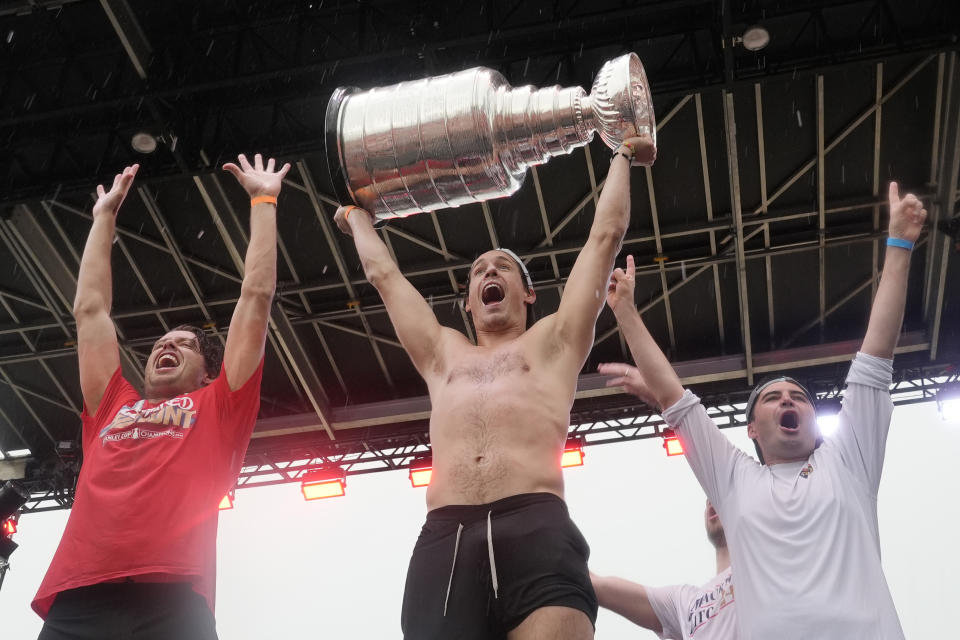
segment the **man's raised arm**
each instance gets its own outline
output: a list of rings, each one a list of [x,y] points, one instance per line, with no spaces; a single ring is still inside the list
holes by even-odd
[[[613,271],[608,288],[607,302],[614,313],[637,367],[631,367],[625,364],[607,363],[601,364],[598,369],[600,373],[617,377],[607,382],[607,386],[624,386],[627,391],[641,398],[648,404],[662,410],[673,406],[683,394],[683,387],[673,368],[648,331],[635,305],[634,295],[635,279],[635,265],[633,256],[628,254],[626,270],[618,268]]]
[[[650,136],[628,139],[614,154],[598,204],[587,242],[577,258],[565,287],[558,310],[554,317],[555,333],[561,344],[572,347],[570,354],[581,366],[592,346],[595,324],[603,303],[603,297],[614,262],[629,224],[630,214],[630,168],[633,160],[649,164],[655,159],[656,149]]]
[[[444,331],[430,306],[411,283],[404,277],[373,225],[373,218],[367,211],[355,206],[340,207],[335,215],[335,222],[342,231],[353,238],[367,280],[377,289],[384,303],[398,338],[420,374],[427,379],[430,372],[436,368],[438,358],[442,352],[439,347]]]
[[[600,606],[610,610],[626,618],[635,624],[659,634],[663,632],[663,626],[650,601],[646,587],[640,584],[617,577],[609,577],[599,576],[591,572],[590,577]]]
[[[241,166],[228,162],[223,168],[233,174],[251,198],[250,227],[250,238],[245,258],[241,293],[231,320],[224,352],[224,372],[231,390],[236,390],[243,386],[258,367],[263,357],[270,310],[276,286],[276,269],[277,241],[276,224],[277,198],[282,186],[282,180],[291,167],[288,162],[278,171],[274,171],[275,161],[270,157],[265,168],[260,154],[255,154],[253,167],[241,153],[238,157]]]
[[[82,254],[73,311],[77,325],[80,380],[84,403],[89,416],[95,414],[110,378],[120,365],[119,351],[116,330],[109,314],[112,306],[112,284],[111,251],[116,225],[116,216],[140,166],[136,164],[126,168],[115,177],[111,190],[106,193],[102,185],[97,186],[98,199],[92,210],[93,223]]]
[[[889,188],[889,202],[890,208],[889,237],[881,279],[873,305],[861,351],[869,355],[892,360],[901,329],[905,304],[911,251],[921,232],[927,213],[918,198],[911,193],[900,199],[897,182],[891,182]]]

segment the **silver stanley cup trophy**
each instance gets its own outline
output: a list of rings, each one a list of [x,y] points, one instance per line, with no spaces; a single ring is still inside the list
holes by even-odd
[[[610,148],[616,149],[624,139],[642,133],[656,135],[654,112],[645,72],[637,54],[630,53],[604,63],[588,96],[581,87],[512,88],[499,72],[484,67],[362,91],[352,88],[337,88],[326,109],[326,148],[331,176],[340,203],[352,201],[372,213],[377,221],[507,196],[519,190],[529,166],[545,163],[550,157],[567,153],[590,142],[596,131]]]

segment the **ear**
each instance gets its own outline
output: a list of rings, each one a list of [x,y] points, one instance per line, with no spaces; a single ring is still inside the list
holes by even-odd
[[[524,298],[524,302],[527,304],[533,304],[536,300],[536,291],[532,288],[528,288],[527,294]]]
[[[756,440],[757,438],[757,434],[753,421],[747,425],[747,434],[749,439]]]
[[[215,378],[210,376],[209,373],[205,372],[201,382],[202,386],[206,386],[213,382]]]

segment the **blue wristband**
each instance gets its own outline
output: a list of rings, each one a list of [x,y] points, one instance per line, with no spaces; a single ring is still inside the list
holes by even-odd
[[[898,238],[888,237],[886,242],[887,246],[902,248],[912,252],[915,244],[909,241]]]

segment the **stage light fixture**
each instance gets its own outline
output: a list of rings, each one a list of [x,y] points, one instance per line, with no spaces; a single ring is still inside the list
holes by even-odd
[[[0,534],[10,536],[17,532],[17,524],[15,519],[11,518],[4,521],[0,530]]]
[[[582,466],[584,463],[583,440],[579,438],[574,438],[567,441],[561,460],[561,468],[567,468],[577,466]]]
[[[940,415],[942,420],[949,423],[960,423],[960,381],[943,386],[937,393],[936,401]]]
[[[770,34],[765,28],[759,25],[752,25],[746,29],[740,40],[746,50],[755,52],[763,49],[770,43]]]
[[[301,488],[304,499],[308,501],[341,496],[345,495],[346,478],[343,470],[337,466],[307,473],[303,478]]]
[[[28,457],[32,455],[30,449],[17,449],[15,450],[8,450],[6,453],[6,457],[11,458],[21,458]]]
[[[234,492],[230,491],[222,498],[218,506],[219,511],[229,510],[233,509],[234,505],[233,501],[234,499]]]
[[[131,147],[140,154],[150,154],[156,151],[158,144],[157,138],[148,132],[141,131],[134,134],[131,139]]]
[[[416,488],[421,487],[428,486],[432,476],[432,456],[427,455],[415,458],[411,463],[409,469],[409,477],[412,487]]]
[[[0,521],[5,521],[16,513],[22,505],[26,503],[30,496],[29,492],[18,483],[11,481],[7,481],[0,489]]]
[[[666,452],[667,456],[675,456],[684,454],[683,448],[681,442],[672,429],[664,429],[662,433],[664,439],[663,446]]]
[[[817,401],[817,422],[821,435],[825,436],[829,436],[833,434],[839,425],[839,414],[841,407],[841,400],[838,396],[837,397],[823,398]]]

